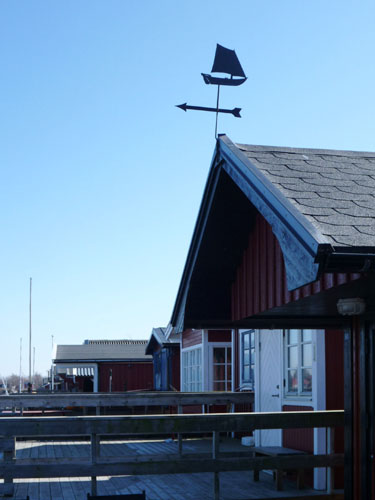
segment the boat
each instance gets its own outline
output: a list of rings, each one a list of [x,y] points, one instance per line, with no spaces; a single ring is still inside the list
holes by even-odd
[[[211,72],[214,73],[225,73],[230,75],[230,78],[213,76],[202,72],[202,76],[206,84],[233,86],[238,86],[244,83],[247,79],[236,54],[234,50],[228,49],[218,44],[217,45],[214,61]],[[238,78],[232,78],[234,77],[240,77]]]

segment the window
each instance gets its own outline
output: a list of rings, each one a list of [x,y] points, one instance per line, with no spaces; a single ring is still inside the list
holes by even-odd
[[[312,365],[313,355],[312,330],[287,330],[284,336],[285,348],[285,366],[286,370],[285,377],[285,387],[286,395],[307,396],[312,394]]]
[[[213,391],[231,391],[231,377],[232,373],[231,366],[231,358],[232,352],[231,347],[213,347]]]
[[[183,351],[182,355],[183,365],[183,390],[187,392],[197,392],[202,391],[202,352],[201,348],[200,348],[187,351]]]
[[[246,386],[251,389],[255,388],[254,387],[254,375],[255,353],[255,330],[248,330],[244,331],[240,331],[241,337],[241,385]]]

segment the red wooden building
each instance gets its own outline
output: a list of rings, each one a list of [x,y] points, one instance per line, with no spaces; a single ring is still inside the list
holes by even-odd
[[[226,136],[220,136],[218,141],[172,316],[172,323],[178,331],[210,329],[232,330],[235,371],[233,387],[255,387],[255,409],[284,410],[345,408],[345,498],[372,498],[375,490],[373,466],[375,447],[374,405],[375,365],[373,278],[375,258],[375,200],[374,153],[268,147],[233,144]],[[272,439],[285,445],[317,452],[325,448],[325,438],[316,431],[278,432],[272,436],[257,434],[258,441]],[[323,479],[315,472],[315,485],[322,486]],[[343,445],[342,435],[337,435],[336,446]]]
[[[53,361],[55,374],[59,376],[62,382],[59,386],[61,390],[85,392],[112,392],[138,390],[151,390],[153,385],[153,374],[152,357],[145,354],[146,340],[86,340],[82,345],[57,345]]]

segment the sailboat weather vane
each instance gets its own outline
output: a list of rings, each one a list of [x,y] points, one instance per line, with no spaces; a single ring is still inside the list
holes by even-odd
[[[226,113],[233,114],[233,116],[240,118],[240,114],[241,108],[223,109],[219,107],[220,86],[238,86],[244,83],[247,78],[243,70],[236,54],[234,50],[228,49],[218,44],[217,43],[216,51],[211,73],[222,73],[230,75],[230,78],[214,76],[210,74],[202,73],[202,76],[206,84],[217,85],[217,101],[216,108],[199,106],[191,106],[186,103],[176,106],[178,107],[186,112],[188,109],[193,110],[216,112],[215,139],[217,136],[217,131],[218,113]]]

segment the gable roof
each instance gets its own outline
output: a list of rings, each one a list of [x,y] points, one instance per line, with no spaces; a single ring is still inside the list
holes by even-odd
[[[150,338],[146,345],[145,352],[147,354],[152,354],[154,349],[156,345],[164,347],[171,347],[179,345],[179,337],[173,331],[168,324],[168,327],[163,327],[153,328],[151,334]]]
[[[260,213],[270,225],[282,249],[286,272],[288,289],[292,290],[314,281],[324,272],[361,272],[372,266],[375,259],[375,199],[372,192],[375,181],[375,153],[286,148],[234,144],[225,136],[219,136],[216,147],[171,320],[177,331],[189,326],[200,327],[198,316],[203,307],[207,318],[215,316],[212,327],[218,319],[217,311],[222,309],[222,317],[229,318],[230,299],[229,295],[239,257],[245,247],[256,214]],[[187,313],[189,321],[184,321]]]
[[[148,340],[102,340],[100,341],[85,341],[91,343],[86,343],[79,345],[57,345],[54,362],[60,363],[65,362],[88,361],[92,362],[105,361],[151,361],[152,357],[145,355],[145,347]]]

